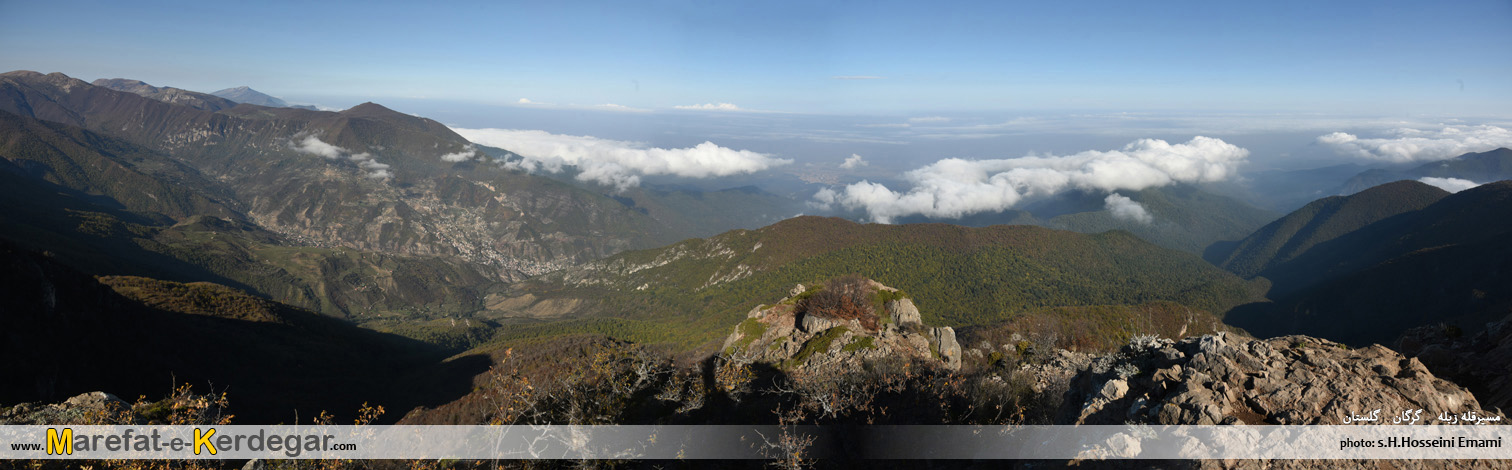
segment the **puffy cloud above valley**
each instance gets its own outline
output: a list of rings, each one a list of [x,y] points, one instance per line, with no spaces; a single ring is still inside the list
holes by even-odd
[[[1437,161],[1453,158],[1466,153],[1487,151],[1503,147],[1512,147],[1512,130],[1491,125],[1449,125],[1436,129],[1397,128],[1387,132],[1388,137],[1363,138],[1356,135],[1342,132],[1335,132],[1318,137],[1317,142],[1332,149],[1341,155],[1365,159],[1378,160],[1400,163]]]
[[[322,141],[314,135],[310,135],[300,139],[291,142],[291,147],[300,152],[321,156],[328,159],[338,159],[348,152],[345,149]]]
[[[1000,211],[1013,207],[1025,198],[1051,195],[1072,189],[1112,193],[1119,190],[1137,190],[1179,183],[1213,182],[1231,178],[1249,155],[1249,151],[1219,139],[1198,136],[1185,143],[1173,144],[1157,139],[1139,139],[1118,150],[1104,151],[1091,150],[1064,156],[1049,155],[989,160],[944,159],[902,175],[911,187],[905,191],[896,191],[878,183],[864,181],[835,189],[825,188],[814,195],[813,206],[822,209],[837,205],[851,210],[864,210],[873,221],[887,223],[898,217],[920,215],[936,218],[956,218],[975,213]],[[1135,211],[1126,197],[1107,203],[1110,211],[1137,219],[1142,209]]]
[[[859,167],[866,166],[869,164],[863,157],[858,154],[852,154],[851,156],[846,158],[840,165],[841,168],[846,169],[854,169]]]
[[[577,179],[615,187],[620,190],[639,185],[641,176],[668,175],[692,178],[706,178],[756,172],[793,163],[791,159],[783,159],[752,151],[731,149],[707,142],[689,148],[671,149],[650,147],[640,143],[581,136],[554,134],[538,130],[453,128],[455,132],[475,143],[506,149],[521,155],[524,159],[505,162],[506,166],[533,172],[559,172],[569,165],[580,170]]]
[[[1456,178],[1424,177],[1417,180],[1423,183],[1440,188],[1451,193],[1455,193],[1476,187],[1482,184],[1468,180]]]
[[[1108,195],[1105,199],[1105,207],[1115,219],[1124,220],[1147,224],[1152,222],[1153,218],[1144,207],[1142,204],[1127,197],[1115,193]]]
[[[361,168],[365,170],[367,178],[380,179],[387,179],[393,177],[393,173],[389,171],[390,165],[375,161],[370,153],[364,152],[355,154],[344,148],[324,142],[314,135],[307,135],[302,138],[297,138],[290,141],[290,147],[299,152],[320,156],[329,160],[348,160],[354,162]]]

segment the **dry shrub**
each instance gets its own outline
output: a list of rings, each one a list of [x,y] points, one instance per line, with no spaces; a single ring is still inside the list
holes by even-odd
[[[813,294],[803,301],[802,307],[805,313],[838,320],[857,320],[865,329],[874,330],[878,328],[877,314],[872,305],[871,298],[875,293],[867,279],[859,275],[853,274],[834,279],[825,284],[823,289]]]

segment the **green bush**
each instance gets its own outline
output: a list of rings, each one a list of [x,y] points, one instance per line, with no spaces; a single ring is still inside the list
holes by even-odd
[[[847,328],[841,326],[832,328],[806,342],[797,354],[795,354],[791,360],[791,365],[797,365],[805,363],[809,357],[817,353],[822,353],[828,351],[833,341],[848,332]]]
[[[739,324],[738,329],[742,336],[738,343],[741,348],[747,347],[764,333],[767,329],[767,325],[755,318],[748,318]]]
[[[875,349],[874,338],[870,336],[863,336],[842,347],[842,352],[855,352],[864,349]]]

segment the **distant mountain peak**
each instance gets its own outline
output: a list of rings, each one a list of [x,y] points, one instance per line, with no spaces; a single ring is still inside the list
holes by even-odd
[[[1478,182],[1498,181],[1512,178],[1512,149],[1499,148],[1484,152],[1468,153],[1450,159],[1424,163],[1414,168],[1397,170],[1375,169],[1364,171],[1345,182],[1336,192],[1340,194],[1350,194],[1391,181],[1400,180],[1416,180],[1424,177],[1455,178]]]
[[[0,74],[0,77],[28,82],[42,83],[61,88],[66,91],[70,90],[76,86],[85,86],[89,85],[88,83],[68,76],[58,72],[43,74],[38,72],[25,70],[16,71]]]
[[[235,102],[270,107],[289,107],[289,104],[283,100],[266,94],[253,89],[247,86],[238,86],[238,87],[223,89],[212,93],[212,95],[227,99]]]
[[[379,104],[372,102],[365,102],[340,112],[341,114],[355,116],[403,115],[408,116],[407,114],[398,112]]]
[[[184,105],[212,112],[235,107],[236,102],[217,96],[171,87],[157,87],[140,80],[122,78],[106,79],[101,78],[90,84],[94,86],[135,94],[167,103]]]
[[[108,79],[100,78],[91,83],[96,86],[104,86],[109,88],[113,88],[117,86],[145,87],[155,90],[161,89],[159,87],[155,87],[143,81],[139,80],[120,78]]]

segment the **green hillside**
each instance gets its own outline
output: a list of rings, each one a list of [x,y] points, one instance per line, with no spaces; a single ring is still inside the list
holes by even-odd
[[[863,225],[836,218],[797,217],[757,230],[739,230],[706,239],[685,241],[662,249],[630,252],[523,283],[498,294],[493,309],[482,313],[496,318],[527,317],[544,304],[562,307],[557,314],[577,321],[511,325],[504,338],[584,330],[654,342],[671,342],[692,346],[713,338],[761,299],[782,298],[795,283],[812,284],[853,272],[911,293],[928,323],[962,326],[1001,322],[1028,311],[1058,306],[1133,305],[1157,301],[1172,301],[1206,312],[1222,312],[1233,306],[1258,299],[1265,282],[1246,282],[1191,255],[1155,246],[1123,231],[1089,235],[1026,226],[963,227],[939,224]]]
[[[1102,207],[1103,201],[1099,197],[1095,202],[1096,206],[1077,212],[1051,217],[1044,225],[1051,228],[1087,233],[1095,233],[1110,230],[1124,230],[1160,246],[1199,254],[1215,241],[1239,239],[1275,218],[1275,213],[1249,205],[1236,199],[1214,194],[1188,184],[1120,193],[1143,206],[1153,219],[1148,223],[1118,219]]]
[[[1205,255],[1209,261],[1245,277],[1253,277],[1267,270],[1296,258],[1315,246],[1389,217],[1423,208],[1448,195],[1446,191],[1416,181],[1400,181],[1371,188],[1350,196],[1335,196],[1317,200],[1261,228],[1249,236],[1235,243],[1214,245]]]
[[[226,205],[227,194],[216,191],[217,186],[195,170],[160,153],[124,141],[74,127],[27,118],[0,110],[0,158],[12,163],[16,172],[111,202],[116,206],[149,219],[164,221],[196,215],[232,216],[236,211]]]

